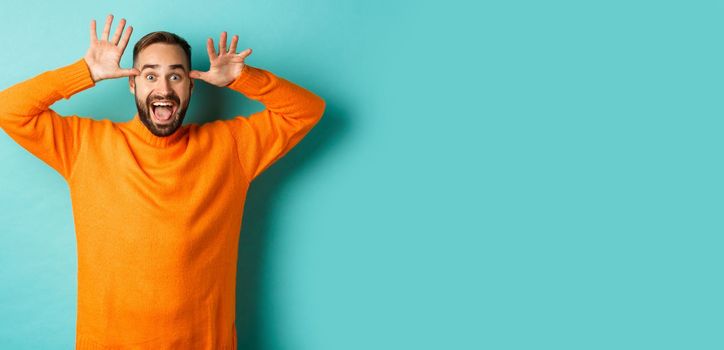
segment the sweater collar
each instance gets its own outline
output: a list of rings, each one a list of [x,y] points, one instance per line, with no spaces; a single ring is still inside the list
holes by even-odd
[[[155,135],[144,125],[139,116],[137,112],[127,124],[130,130],[149,145],[160,148],[166,148],[175,144],[180,140],[188,135],[188,127],[184,124],[171,135],[164,137],[160,137]]]

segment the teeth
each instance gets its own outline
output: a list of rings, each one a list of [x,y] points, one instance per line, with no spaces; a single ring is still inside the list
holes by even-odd
[[[153,106],[172,106],[172,104],[170,103],[160,102],[156,102],[158,103],[153,103]]]

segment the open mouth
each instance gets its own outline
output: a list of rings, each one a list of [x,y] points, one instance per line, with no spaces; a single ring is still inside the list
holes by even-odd
[[[160,124],[168,124],[172,122],[176,113],[177,108],[176,104],[172,101],[156,101],[151,104],[152,116],[155,123]]]

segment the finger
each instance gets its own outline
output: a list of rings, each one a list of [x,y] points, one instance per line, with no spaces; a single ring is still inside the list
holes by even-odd
[[[119,69],[115,71],[109,75],[109,78],[117,78],[131,76],[139,75],[141,73],[136,68],[133,68],[129,69]]]
[[[111,24],[113,19],[113,15],[111,14],[109,14],[106,20],[104,28],[101,39],[101,41],[106,40],[104,41],[108,41],[110,30]]]
[[[204,77],[204,72],[199,71],[195,70],[191,70],[189,74],[189,77],[193,79],[202,79],[203,75]]]
[[[238,35],[234,35],[232,39],[230,48],[229,49],[229,53],[233,54],[237,53],[234,51],[236,51],[238,39]]]
[[[123,32],[123,28],[125,27],[126,20],[122,18],[119,22],[119,23],[113,37],[111,41],[112,44],[117,45],[121,36]]]
[[[90,37],[91,43],[98,41],[97,35],[96,22],[94,18],[91,22],[90,29]]]
[[[131,69],[121,69],[119,72],[120,76],[133,76],[140,75],[140,71],[138,69],[134,68],[129,68]]]
[[[247,48],[247,49],[243,51],[238,54],[238,57],[245,58],[249,56],[251,54],[252,50],[251,48]]]
[[[121,51],[124,51],[127,45],[130,38],[131,34],[133,30],[132,26],[130,26],[126,28],[126,30],[119,43],[120,44],[119,46],[121,49]]]
[[[219,48],[219,55],[222,55],[226,53],[227,52],[226,47],[226,42],[227,34],[226,32],[222,32],[220,37]]]
[[[215,52],[213,40],[212,38],[208,38],[207,43],[207,49],[210,60],[214,60],[217,58],[217,54]]]

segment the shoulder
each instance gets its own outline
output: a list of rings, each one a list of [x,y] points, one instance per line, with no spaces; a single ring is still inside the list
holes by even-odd
[[[230,120],[224,120],[221,119],[195,125],[197,133],[205,135],[210,135],[216,137],[233,137],[233,129],[238,128],[237,124],[238,122],[232,119]]]

